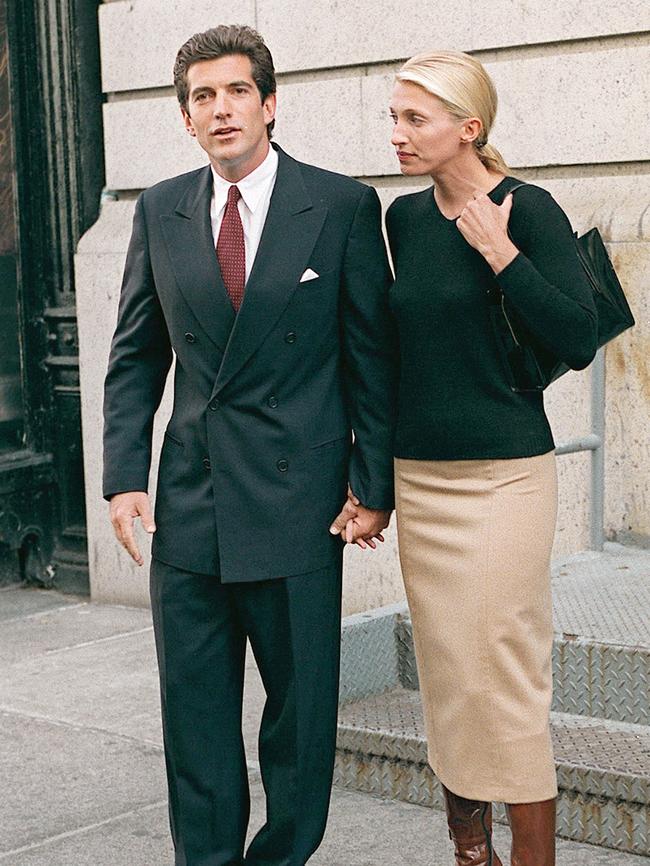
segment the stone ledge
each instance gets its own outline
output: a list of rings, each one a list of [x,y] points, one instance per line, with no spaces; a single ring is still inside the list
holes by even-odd
[[[396,0],[383,0],[378,5],[337,3],[332,0],[314,0],[306,10],[303,0],[235,0],[228,5],[225,21],[255,24],[266,39],[273,54],[278,72],[319,69],[399,60],[434,45],[470,51],[488,50],[594,38],[614,34],[630,34],[650,30],[650,16],[647,3],[637,0],[611,2],[595,0],[586,15],[581,0],[568,0],[547,5],[524,3],[519,0],[502,0],[482,7],[479,16],[470,4],[461,6],[449,0],[419,7],[417,15],[405,15],[403,5]],[[111,92],[170,85],[174,56],[183,41],[193,33],[224,21],[224,14],[209,0],[121,0],[100,6],[100,24],[104,91]],[[157,23],[154,30],[148,25],[152,19]]]
[[[632,47],[575,54],[567,62],[557,63],[555,57],[530,57],[486,64],[494,76],[500,96],[500,111],[492,138],[510,164],[529,167],[636,162],[646,160],[645,138],[637,134],[638,106],[650,101],[650,80],[646,74],[647,48]],[[390,140],[390,124],[387,113],[393,81],[392,73],[317,79],[308,83],[290,82],[279,85],[277,139],[294,157],[355,176],[374,177],[399,174]],[[198,144],[186,135],[174,96],[109,102],[104,108],[107,185],[114,189],[141,189],[169,176],[193,169],[205,161]],[[540,100],[539,81],[545,81],[545,94],[563,93],[561,102],[547,96]],[[612,82],[625,82],[625,86],[612,86]]]
[[[103,90],[110,92],[171,85],[174,60],[180,45],[195,33],[220,23],[221,16],[220,7],[211,0],[116,0],[108,4],[104,3],[99,9],[100,37]],[[229,0],[227,21],[255,25],[255,0]]]

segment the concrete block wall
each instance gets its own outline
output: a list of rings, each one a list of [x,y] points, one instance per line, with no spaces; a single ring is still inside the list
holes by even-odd
[[[118,198],[105,204],[98,222],[81,241],[76,259],[85,457],[92,591],[96,599],[146,604],[146,572],[132,567],[115,543],[100,494],[101,388],[136,194],[161,179],[205,164],[204,154],[183,130],[170,76],[177,48],[193,33],[219,23],[249,23],[262,31],[275,58],[279,84],[276,140],[294,156],[374,184],[386,206],[395,196],[422,184],[402,179],[389,143],[390,127],[387,110],[393,74],[403,59],[429,47],[451,47],[474,53],[486,64],[498,87],[501,108],[492,138],[518,176],[538,182],[554,193],[580,232],[597,223],[608,241],[638,321],[637,329],[614,344],[607,352],[607,468],[606,529],[609,536],[642,544],[650,540],[650,370],[650,304],[646,287],[650,260],[650,163],[645,129],[639,119],[650,100],[650,9],[647,2],[500,0],[488,5],[445,0],[410,11],[395,0],[342,4],[334,0],[232,0],[227,5],[206,0],[111,0],[100,7],[107,185]],[[393,527],[380,553],[348,551],[344,608],[349,613],[398,601],[403,595]],[[588,545],[589,454],[559,458],[561,501],[555,554],[575,553]],[[568,375],[548,391],[547,404],[558,442],[585,433],[590,427],[590,372]],[[156,431],[157,442],[170,404],[166,397]]]

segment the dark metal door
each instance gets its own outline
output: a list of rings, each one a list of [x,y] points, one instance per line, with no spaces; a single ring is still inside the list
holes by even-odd
[[[103,149],[97,13],[99,0],[32,0],[28,3],[0,0],[0,291],[0,581],[31,580],[78,592],[88,591],[88,577],[73,256],[79,238],[97,218],[103,178]]]
[[[12,123],[9,93],[8,49],[6,26],[3,15],[0,11],[0,456],[21,446],[23,420],[18,305],[17,260],[18,245],[14,172]]]

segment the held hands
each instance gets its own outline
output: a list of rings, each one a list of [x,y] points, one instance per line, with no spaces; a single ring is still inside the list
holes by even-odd
[[[348,494],[348,498],[341,511],[332,524],[329,531],[334,535],[340,534],[345,542],[356,544],[364,550],[368,547],[376,549],[375,539],[381,542],[385,541],[381,531],[389,525],[391,511],[387,511],[367,508],[361,504],[359,500],[350,490]]]
[[[508,223],[513,201],[513,194],[508,194],[501,205],[496,205],[485,192],[476,190],[456,221],[457,227],[469,244],[483,256],[496,274],[505,268],[518,254],[518,250],[508,236]]]
[[[116,537],[138,565],[142,566],[144,561],[136,543],[134,533],[134,519],[139,516],[145,530],[149,533],[154,533],[156,529],[153,517],[149,498],[146,492],[138,491],[132,491],[114,495],[110,501],[110,517]]]

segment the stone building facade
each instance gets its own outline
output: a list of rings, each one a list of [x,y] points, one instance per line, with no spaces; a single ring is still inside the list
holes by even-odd
[[[107,195],[98,221],[81,239],[76,258],[77,311],[80,340],[82,412],[91,589],[95,599],[146,604],[146,571],[132,567],[114,539],[101,496],[101,391],[135,202],[138,192],[159,180],[201,166],[206,161],[198,145],[185,134],[170,80],[175,51],[189,35],[219,23],[249,23],[263,33],[275,59],[279,85],[275,140],[293,156],[353,176],[376,187],[385,206],[397,195],[421,185],[401,178],[391,146],[387,108],[393,73],[404,58],[433,46],[469,51],[485,63],[497,86],[501,105],[492,138],[517,176],[546,186],[566,210],[578,232],[599,225],[637,317],[637,327],[608,347],[605,365],[605,445],[603,526],[606,538],[647,547],[650,537],[650,154],[645,126],[650,96],[650,6],[640,0],[582,3],[575,0],[495,0],[489,5],[445,0],[412,8],[392,0],[347,4],[331,0],[234,0],[227,4],[205,0],[111,0],[99,8]],[[349,551],[346,565],[345,611],[349,613],[394,602],[403,596],[393,526],[385,546],[377,552]],[[559,456],[561,503],[555,555],[566,556],[590,546],[592,452]],[[592,430],[592,370],[569,374],[547,392],[547,405],[558,443],[584,437]],[[159,414],[155,433],[158,445],[169,408],[169,394]]]

